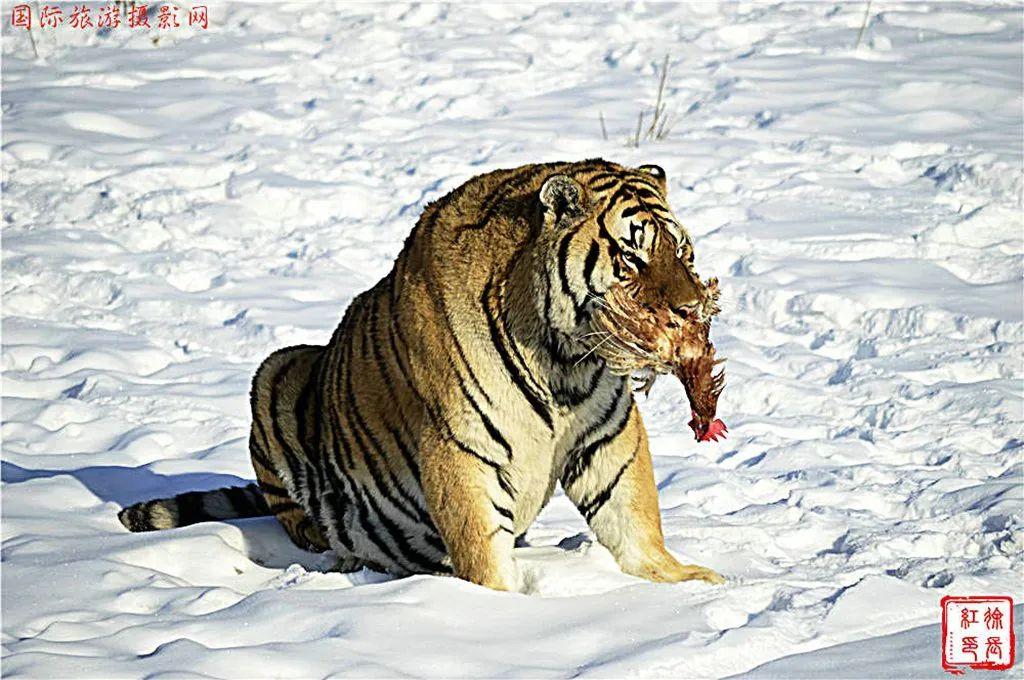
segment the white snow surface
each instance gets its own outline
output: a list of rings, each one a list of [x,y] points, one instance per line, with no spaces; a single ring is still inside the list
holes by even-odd
[[[860,680],[866,678],[902,680],[909,679],[949,680],[950,674],[934,661],[934,656],[923,652],[934,650],[942,636],[940,624],[919,626],[909,630],[841,644],[772,661],[741,676],[734,676],[736,680],[795,680],[803,678],[820,678]],[[1024,613],[1024,606],[1017,604],[1014,612],[1015,644],[1015,659],[1021,659],[1024,652],[1021,618]],[[983,677],[990,674],[961,667],[969,677]]]
[[[856,50],[865,3],[514,5],[211,4],[210,31],[37,31],[38,61],[24,31],[12,31],[3,3],[3,672],[10,677],[314,677],[338,676],[721,677],[784,657],[869,638],[900,644],[921,668],[940,665],[937,638],[886,636],[937,622],[943,594],[1022,594],[1022,352],[1021,5],[875,2]],[[449,577],[331,573],[330,560],[294,549],[272,517],[130,535],[115,514],[132,501],[249,481],[247,384],[260,359],[282,345],[325,342],[353,296],[385,274],[424,205],[482,171],[526,163],[594,157],[666,168],[674,210],[696,238],[698,272],[722,277],[724,309],[712,332],[729,378],[718,412],[731,429],[725,442],[694,444],[682,386],[662,378],[641,408],[651,436],[667,544],[680,558],[719,569],[728,584],[651,584],[622,574],[565,497],[558,493],[517,551],[526,593],[496,593]],[[641,107],[653,105],[660,61],[672,55],[666,95],[675,122],[667,139],[627,146]],[[810,654],[800,672],[828,676]]]

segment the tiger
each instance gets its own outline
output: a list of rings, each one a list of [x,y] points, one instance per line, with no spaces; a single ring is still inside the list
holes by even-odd
[[[131,531],[166,529],[203,521],[274,515],[297,547],[336,554],[341,572],[368,568],[396,575],[447,574],[497,590],[518,590],[522,586],[513,550],[559,485],[624,573],[656,582],[704,581],[718,585],[725,579],[710,568],[680,562],[665,548],[649,443],[630,381],[653,363],[638,347],[632,359],[622,353],[628,342],[615,342],[614,357],[595,336],[594,321],[622,290],[672,327],[688,319],[706,322],[718,310],[708,285],[694,271],[694,242],[668,205],[666,172],[656,164],[629,168],[603,159],[527,165],[480,174],[426,206],[388,274],[352,300],[327,345],[301,345],[277,350],[260,365],[252,382],[249,450],[257,482],[246,487],[197,492],[135,504],[119,512],[120,521]]]

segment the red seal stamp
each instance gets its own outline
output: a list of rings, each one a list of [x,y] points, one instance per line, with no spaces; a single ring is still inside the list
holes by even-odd
[[[946,596],[941,599],[942,619],[942,665],[945,670],[956,675],[963,674],[965,668],[984,670],[1006,670],[1012,667],[1014,662],[1015,639],[1013,624],[1013,602],[1009,596]]]

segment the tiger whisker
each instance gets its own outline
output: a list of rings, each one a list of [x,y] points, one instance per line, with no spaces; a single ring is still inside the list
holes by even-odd
[[[611,309],[607,302],[602,298],[594,294],[587,290],[586,296],[600,307],[605,310],[609,310]]]
[[[614,337],[614,336],[610,334],[605,338],[603,339],[595,345],[589,350],[578,360],[574,363],[574,367],[578,365],[590,355],[596,351],[601,346],[606,343]]]
[[[597,335],[605,335],[603,336],[611,335],[611,333],[607,331],[594,331],[573,337],[578,341],[584,338],[591,337]]]

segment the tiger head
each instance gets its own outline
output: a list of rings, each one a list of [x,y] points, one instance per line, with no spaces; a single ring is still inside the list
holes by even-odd
[[[553,296],[560,292],[572,309],[566,316],[576,339],[602,357],[613,371],[624,374],[672,372],[683,361],[712,352],[708,336],[711,320],[719,312],[717,279],[701,280],[694,268],[694,252],[692,238],[674,216],[666,200],[667,188],[665,171],[653,164],[631,169],[611,165],[612,169],[550,176],[542,185],[539,196],[544,212],[545,231],[552,236],[548,268]]]

